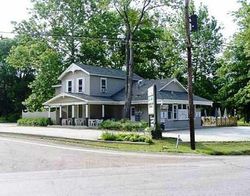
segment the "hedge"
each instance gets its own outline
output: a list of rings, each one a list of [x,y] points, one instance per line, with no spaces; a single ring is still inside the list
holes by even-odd
[[[47,126],[51,124],[52,124],[50,119],[48,118],[22,118],[17,121],[17,122],[19,126]]]
[[[109,130],[126,131],[143,131],[148,127],[148,123],[143,121],[138,122],[134,122],[126,120],[115,121],[113,120],[105,120],[100,124],[100,128],[103,129]]]
[[[108,132],[104,132],[103,134],[102,132],[101,139],[109,141],[121,141],[138,142],[144,142],[150,144],[154,143],[153,142],[152,139],[148,136],[141,135],[133,133],[116,133]]]

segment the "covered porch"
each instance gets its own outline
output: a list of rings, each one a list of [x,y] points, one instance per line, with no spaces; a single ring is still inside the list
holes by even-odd
[[[48,114],[48,118],[51,118],[51,112],[54,111],[56,112],[56,120],[55,118],[56,125],[67,126],[80,126],[95,127],[99,126],[102,121],[106,119],[121,118],[121,112],[122,106],[118,105],[112,105],[108,103],[97,102],[83,99],[70,95],[65,95],[63,96],[58,96],[53,98],[44,104],[47,109]]]

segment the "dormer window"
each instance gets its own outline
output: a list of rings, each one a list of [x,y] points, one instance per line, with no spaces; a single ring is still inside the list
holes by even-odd
[[[76,81],[78,81],[77,85],[78,83],[78,93],[82,93],[83,91],[83,79],[81,78],[80,78]]]
[[[72,80],[68,80],[67,83],[67,91],[68,93],[72,93],[73,91],[73,81]]]
[[[107,91],[107,78],[101,78],[100,81],[100,90],[102,93],[106,93]]]

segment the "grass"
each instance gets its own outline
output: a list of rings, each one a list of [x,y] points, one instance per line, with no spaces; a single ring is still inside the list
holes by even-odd
[[[180,142],[178,149],[175,148],[176,142],[176,138],[167,138],[160,140],[153,140],[154,143],[149,145],[132,144],[118,143],[112,143],[100,141],[79,140],[73,139],[66,139],[53,137],[37,136],[32,136],[12,134],[0,134],[2,136],[12,137],[19,138],[24,138],[34,140],[34,139],[43,140],[55,143],[64,144],[82,147],[93,148],[97,148],[113,150],[135,152],[168,153],[189,153],[196,154],[219,155],[250,155],[250,141],[242,142],[196,142],[196,151],[191,151],[189,143],[185,142]]]
[[[250,123],[247,123],[243,121],[238,121],[237,124],[239,126],[250,126]]]

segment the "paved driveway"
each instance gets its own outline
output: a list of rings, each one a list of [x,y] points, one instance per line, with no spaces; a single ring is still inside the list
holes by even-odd
[[[216,127],[218,128],[209,128],[197,129],[195,130],[196,134],[196,141],[250,141],[250,127],[226,127],[220,128]],[[183,141],[189,141],[189,130],[183,130],[181,131],[173,131],[165,132],[163,135],[163,136],[168,137],[177,137],[179,134]]]
[[[100,136],[102,132],[101,130],[91,129],[78,129],[59,127],[60,128],[46,127],[27,127],[17,126],[16,124],[12,123],[4,123],[0,124],[0,133],[17,133],[26,134],[39,135],[46,136],[61,137],[75,139],[83,139],[96,140]]]

